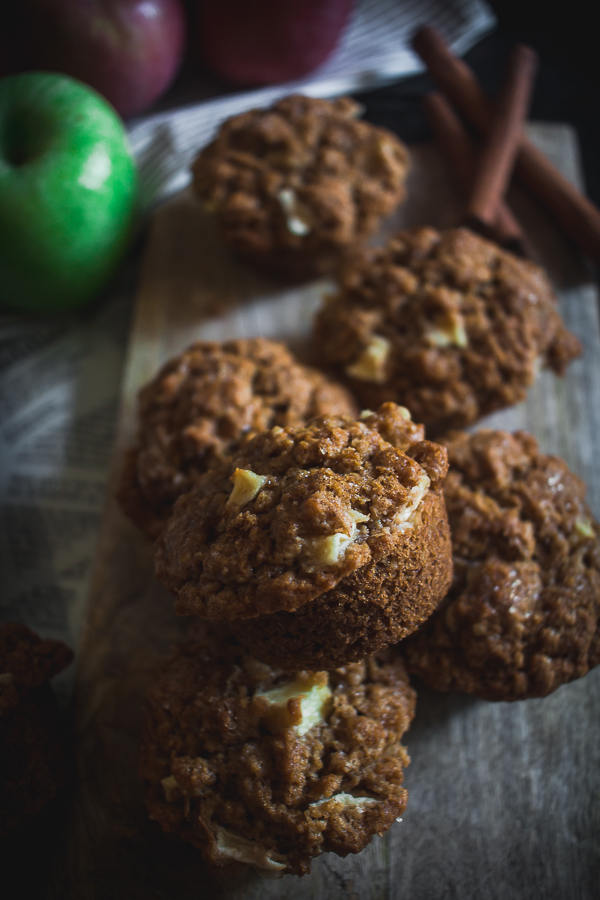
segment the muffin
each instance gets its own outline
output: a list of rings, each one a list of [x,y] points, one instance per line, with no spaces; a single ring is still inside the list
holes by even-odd
[[[600,662],[600,632],[598,626],[600,607],[600,530],[584,502],[585,485],[560,458],[541,453],[534,438],[529,434],[484,430],[476,434],[454,433],[447,439],[450,467],[444,490],[451,529],[455,576],[447,598],[417,633],[401,644],[409,669],[435,689],[466,691],[488,700],[514,700],[547,695],[566,682],[581,677]]]
[[[302,427],[275,427],[248,440],[228,464],[207,474],[195,490],[180,497],[155,547],[156,574],[176,597],[176,613],[228,621],[233,631],[254,656],[288,671],[327,669],[356,661],[408,635],[430,614],[446,592],[451,579],[451,547],[441,485],[447,469],[446,449],[423,439],[423,427],[412,422],[407,410],[387,403],[376,413],[365,411],[360,422],[348,416],[318,418]]]
[[[0,836],[8,835],[42,811],[67,782],[68,769],[62,740],[58,711],[48,680],[67,666],[72,661],[72,651],[60,641],[43,640],[25,626],[17,623],[0,624],[0,756],[2,760],[0,775]]]
[[[179,495],[191,489],[200,475],[229,455],[246,435],[272,427],[302,424],[319,415],[355,412],[355,405],[347,391],[314,370],[300,365],[282,344],[259,338],[224,342],[197,342],[165,365],[158,374],[140,393],[138,441],[126,454],[118,495],[122,508],[151,541],[161,532]]]
[[[349,261],[341,275],[338,291],[329,298],[315,319],[313,342],[316,357],[345,381],[362,404],[373,408],[387,400],[404,404],[433,437],[451,428],[465,427],[492,412],[523,400],[541,365],[563,374],[569,362],[581,353],[579,341],[563,326],[550,285],[540,267],[518,258],[464,228],[440,232],[432,228],[416,228],[398,233],[385,247],[366,250]]]
[[[240,645],[213,627],[177,648],[165,662],[147,697],[140,751],[140,772],[147,785],[147,804],[151,815],[165,831],[175,833],[201,850],[204,860],[213,866],[250,867],[266,877],[309,873],[312,858],[330,850],[342,856],[361,851],[375,835],[383,833],[406,808],[407,793],[403,786],[403,769],[410,761],[400,741],[414,716],[415,694],[409,685],[402,660],[388,652],[330,672],[297,671],[290,677],[247,655]]]
[[[404,183],[408,167],[408,150],[392,133],[356,119],[362,108],[350,98],[329,101],[296,95],[280,100],[268,109],[251,110],[225,121],[214,141],[202,151],[193,166],[193,190],[217,219],[224,238],[234,251],[267,272],[293,279],[311,277],[331,272],[345,253],[363,243],[377,228],[382,217],[389,215],[405,196]]]

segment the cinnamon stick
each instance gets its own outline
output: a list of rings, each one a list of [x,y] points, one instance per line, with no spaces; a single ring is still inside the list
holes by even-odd
[[[477,167],[477,152],[473,142],[462,123],[441,93],[431,93],[423,99],[424,109],[437,144],[447,163],[451,175],[459,192],[463,195],[465,199],[469,197],[473,183],[473,175]],[[531,250],[518,222],[504,201],[500,198],[497,207],[493,233],[489,236],[502,246],[521,256],[531,256]]]
[[[511,54],[504,83],[488,130],[485,143],[477,168],[464,219],[464,223],[484,234],[492,234],[497,215],[498,205],[508,186],[518,149],[523,124],[526,120],[534,77],[537,66],[537,55],[532,49],[523,45],[517,45]]]
[[[520,139],[515,171],[517,178],[538,200],[554,218],[565,234],[600,267],[600,211],[575,187],[560,172],[523,134]],[[482,90],[470,68],[461,60],[454,56],[439,33],[431,27],[425,27],[418,32],[413,41],[413,47],[426,64],[434,81],[456,108],[482,135],[486,134],[491,124],[493,112],[493,104]]]

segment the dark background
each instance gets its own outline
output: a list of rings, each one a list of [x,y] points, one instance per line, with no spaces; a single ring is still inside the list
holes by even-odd
[[[476,74],[483,88],[492,96],[498,92],[510,50],[515,43],[527,43],[539,53],[539,69],[530,114],[532,120],[569,123],[576,129],[579,140],[587,195],[600,208],[600,51],[598,45],[598,28],[592,16],[593,5],[583,0],[554,5],[536,0],[496,0],[490,3],[498,18],[499,26],[469,51],[464,58]],[[427,75],[419,75],[360,96],[367,109],[367,118],[396,132],[408,143],[431,140],[432,136],[421,109],[421,97],[435,87]]]

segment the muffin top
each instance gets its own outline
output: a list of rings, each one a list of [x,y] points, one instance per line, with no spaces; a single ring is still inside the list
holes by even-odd
[[[337,585],[342,579],[374,560],[395,554],[404,532],[409,529],[427,492],[438,489],[448,469],[445,449],[423,440],[423,427],[412,422],[406,409],[387,403],[376,413],[365,411],[360,421],[347,416],[318,418],[305,427],[272,428],[244,443],[230,463],[207,475],[194,491],[179,499],[167,527],[156,546],[157,575],[177,597],[176,610],[181,614],[194,613],[210,618],[246,618],[284,610],[293,611]]]
[[[600,612],[600,531],[584,501],[585,485],[560,458],[541,453],[535,439],[526,433],[483,430],[472,436],[459,431],[446,439],[451,467],[444,489],[452,537],[455,576],[448,597],[416,633],[404,642],[410,669],[436,688],[470,691],[488,700],[507,700],[546,695],[565,682],[581,676],[600,662],[600,632],[597,625]]]
[[[129,453],[119,491],[120,502],[133,520],[152,540],[160,533],[178,496],[191,488],[200,475],[229,455],[244,436],[275,426],[298,425],[318,415],[355,412],[355,405],[347,391],[314,370],[299,364],[282,344],[260,338],[223,342],[197,342],[169,361],[140,393],[137,445]]]
[[[389,399],[402,404],[433,434],[472,423],[492,411],[522,401],[540,366],[548,366],[561,375],[570,361],[581,353],[580,342],[563,326],[549,282],[538,265],[519,259],[464,228],[439,232],[432,228],[417,228],[398,233],[385,247],[370,249],[354,256],[342,272],[338,291],[329,298],[315,320],[313,349],[321,364],[337,371],[365,405],[375,406]]]
[[[320,252],[324,246],[344,248],[374,231],[381,217],[390,214],[404,196],[404,181],[408,166],[408,150],[392,133],[356,119],[362,108],[349,97],[331,101],[294,95],[280,100],[268,109],[251,110],[227,120],[212,143],[201,152],[193,167],[193,189],[219,218],[227,240],[240,250],[267,257],[275,251]]]
[[[231,637],[212,626],[176,650],[167,660],[148,695],[140,751],[140,773],[148,784],[147,800],[151,815],[166,830],[175,832],[201,849],[206,861],[218,865],[248,864],[264,874],[307,873],[313,857],[327,850],[344,855],[362,850],[374,835],[387,829],[407,805],[402,773],[409,760],[400,740],[414,715],[415,699],[400,658],[387,653],[329,672],[298,672],[288,676],[247,655]]]

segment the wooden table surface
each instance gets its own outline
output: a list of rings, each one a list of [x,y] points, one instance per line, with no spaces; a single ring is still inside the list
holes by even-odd
[[[144,691],[161,656],[183,633],[184,622],[173,615],[172,599],[154,579],[151,549],[110,497],[105,512],[76,678],[75,735],[78,783],[70,814],[66,853],[56,863],[52,895],[75,900],[197,900],[201,898],[329,898],[405,898],[409,900],[468,898],[587,900],[600,897],[600,669],[541,700],[491,704],[460,694],[439,694],[418,684],[417,715],[405,741],[413,761],[405,776],[410,797],[404,818],[360,854],[342,859],[329,853],[314,862],[310,877],[263,881],[252,874],[234,881],[211,876],[196,850],[163,833],[147,817],[136,767],[137,742]],[[156,211],[148,238],[127,365],[113,476],[114,485],[123,449],[134,436],[136,393],[166,359],[197,338],[216,339],[259,335],[286,340],[301,357],[312,316],[327,286],[323,282],[290,290],[261,278],[230,258],[210,223],[186,191]],[[566,323],[584,343],[585,353],[562,381],[544,372],[522,405],[487,418],[485,425],[532,431],[545,451],[558,453],[588,482],[588,502],[600,519],[600,337],[596,293],[581,262],[525,196],[511,196],[539,256],[555,281]],[[446,228],[456,223],[459,205],[433,147],[414,147],[409,200],[386,229],[387,234],[399,225],[428,224]],[[577,151],[572,133],[564,127],[532,125],[529,134],[572,179],[578,180]]]

